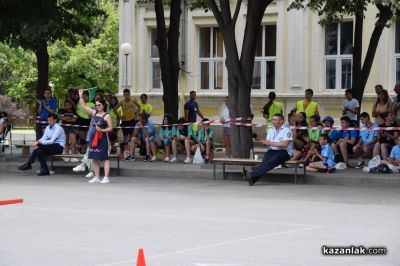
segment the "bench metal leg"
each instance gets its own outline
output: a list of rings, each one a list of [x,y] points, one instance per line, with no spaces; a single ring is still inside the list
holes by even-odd
[[[54,173],[54,163],[53,165],[54,158],[52,157],[50,157],[51,163],[51,168]]]
[[[225,167],[225,163],[223,163],[223,179],[226,180],[226,174]]]
[[[216,163],[214,163],[213,168],[213,177],[215,181],[216,179]]]
[[[118,156],[117,158],[117,166],[118,176],[120,176],[120,160]]]

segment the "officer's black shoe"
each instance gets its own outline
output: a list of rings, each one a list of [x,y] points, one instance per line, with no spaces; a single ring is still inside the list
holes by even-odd
[[[25,163],[25,164],[19,167],[18,169],[23,171],[26,170],[32,169],[32,166],[29,164]]]
[[[38,173],[37,176],[45,176],[50,175],[50,172],[48,171],[42,171]]]

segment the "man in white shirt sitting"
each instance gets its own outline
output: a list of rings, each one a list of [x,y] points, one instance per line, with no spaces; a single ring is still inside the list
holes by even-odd
[[[65,134],[63,129],[60,125],[56,123],[58,117],[54,114],[50,114],[47,120],[48,125],[45,129],[44,136],[33,144],[33,151],[27,163],[26,163],[17,169],[22,170],[27,170],[32,168],[31,164],[32,165],[35,161],[37,157],[41,165],[41,170],[38,176],[51,175],[46,162],[45,157],[46,156],[58,154],[62,154],[65,144]]]
[[[255,184],[262,175],[273,169],[279,165],[290,159],[293,154],[293,145],[292,132],[291,128],[284,125],[284,118],[282,114],[275,114],[272,119],[272,123],[273,127],[269,130],[267,135],[266,140],[261,140],[260,143],[268,148],[260,165],[258,167],[254,168],[252,172],[245,172],[246,178],[251,186]]]

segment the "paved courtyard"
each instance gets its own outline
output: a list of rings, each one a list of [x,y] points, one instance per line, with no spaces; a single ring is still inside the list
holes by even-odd
[[[0,206],[0,265],[135,265],[137,249],[143,246],[148,266],[250,266],[273,265],[400,265],[400,187],[392,188],[316,185],[298,185],[260,182],[257,186],[249,187],[242,181],[216,181],[203,179],[118,177],[112,179],[113,183],[108,185],[87,184],[85,179],[74,175],[58,175],[47,177],[38,177],[25,174],[0,172],[0,200],[21,197],[26,201],[22,204]],[[366,247],[387,247],[387,255],[377,256],[322,256],[321,249],[322,245],[335,246],[362,245]]]

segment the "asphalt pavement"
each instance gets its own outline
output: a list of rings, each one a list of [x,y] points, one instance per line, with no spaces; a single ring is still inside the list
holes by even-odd
[[[143,247],[148,266],[240,266],[287,265],[400,265],[400,187],[371,187],[278,183],[261,182],[256,186],[250,187],[240,180],[220,180],[173,177],[165,178],[161,175],[152,177],[112,177],[110,185],[88,184],[86,179],[78,175],[64,174],[38,178],[30,173],[10,173],[2,171],[0,175],[0,199],[24,198],[24,204],[0,205],[0,265],[10,266],[19,265],[41,266],[52,265],[135,265],[138,248]],[[324,256],[321,249],[325,246],[357,246],[386,248],[387,255],[337,256]]]

